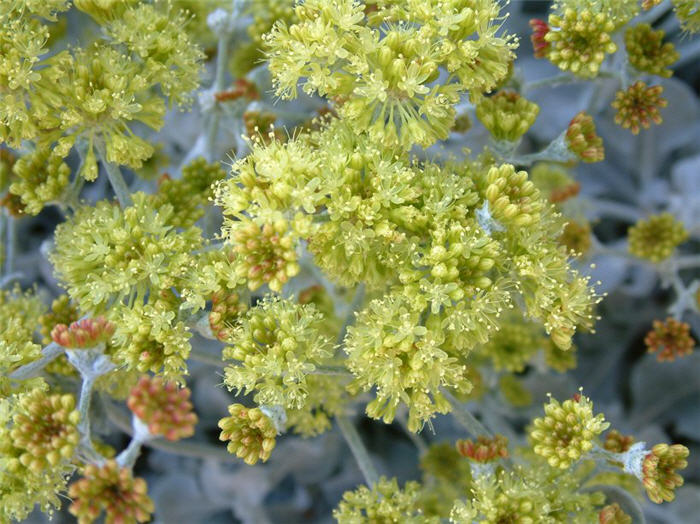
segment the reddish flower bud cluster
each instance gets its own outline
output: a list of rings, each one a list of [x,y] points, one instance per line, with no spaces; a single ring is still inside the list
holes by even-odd
[[[115,327],[111,322],[107,321],[103,316],[93,318],[87,318],[74,322],[69,325],[63,324],[57,324],[51,332],[51,338],[58,344],[66,348],[74,349],[77,348],[89,348],[94,347],[109,340],[114,333]]]
[[[649,331],[644,340],[649,353],[657,352],[657,361],[672,361],[676,358],[691,354],[695,345],[695,341],[690,335],[690,327],[687,323],[679,321],[669,317],[665,321],[655,320],[653,323],[653,329]]]
[[[533,31],[531,37],[531,41],[533,46],[535,58],[545,58],[547,51],[551,45],[545,38],[550,29],[548,25],[544,20],[538,19],[531,19],[529,24]]]
[[[127,405],[137,417],[147,425],[151,434],[162,436],[168,440],[172,441],[191,436],[194,432],[194,427],[197,422],[197,416],[193,411],[193,407],[190,401],[190,389],[185,387],[181,388],[174,382],[166,382],[160,377],[143,376],[132,389],[127,400]]]
[[[618,503],[613,503],[602,508],[602,509],[599,513],[599,524],[632,524],[632,518],[622,510]]]
[[[652,123],[661,124],[662,118],[659,109],[667,106],[667,100],[661,97],[663,86],[659,85],[648,87],[643,81],[638,81],[627,89],[618,91],[614,100],[611,105],[616,109],[615,122],[624,128],[629,129],[634,135],[638,134],[641,128],[648,129]]]
[[[457,441],[456,446],[459,453],[463,456],[476,462],[483,463],[491,462],[499,459],[508,457],[507,438],[502,435],[496,435],[492,438],[483,436],[479,436],[475,443],[471,440],[461,440]]]
[[[553,203],[561,203],[575,197],[579,194],[580,190],[580,183],[574,181],[574,183],[567,185],[563,187],[557,188],[552,189],[550,196],[550,201]]]
[[[219,92],[214,94],[215,99],[219,102],[225,102],[237,100],[241,98],[245,98],[249,100],[258,100],[260,96],[256,85],[248,80],[243,78],[235,80],[233,86],[228,90]]]
[[[571,151],[575,153],[581,161],[589,163],[602,161],[604,158],[604,151],[602,138],[597,135],[595,125],[592,117],[583,111],[581,111],[572,119],[567,129],[565,136],[567,144]]]
[[[630,435],[622,435],[619,431],[612,429],[606,436],[603,446],[605,449],[614,453],[623,453],[629,450],[632,445],[635,441],[634,437]]]
[[[670,445],[666,444],[656,444],[644,459],[642,466],[642,482],[651,501],[658,504],[664,501],[670,502],[675,498],[674,489],[683,485],[683,478],[676,471],[687,467],[688,448],[679,444]]]
[[[216,292],[212,298],[212,307],[208,317],[210,328],[214,336],[219,340],[224,342],[230,339],[233,327],[238,317],[247,310],[247,306],[246,302],[242,300],[238,293],[232,293]]]
[[[111,460],[101,467],[93,464],[88,465],[84,471],[84,476],[70,486],[68,494],[73,501],[69,508],[69,512],[77,517],[79,524],[88,524],[97,520],[104,509],[106,514],[105,523],[110,524],[144,522],[148,521],[154,509],[152,500],[148,497],[146,482],[141,478],[133,478],[131,470],[127,468],[121,468],[115,460]]]

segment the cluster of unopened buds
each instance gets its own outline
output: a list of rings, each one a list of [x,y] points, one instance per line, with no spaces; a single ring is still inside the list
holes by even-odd
[[[54,342],[66,348],[75,349],[93,348],[108,341],[114,333],[115,329],[115,325],[104,318],[100,316],[95,318],[85,318],[72,323],[70,325],[62,324],[56,325],[51,332],[51,337]]]
[[[475,462],[482,463],[492,462],[500,459],[508,457],[507,438],[502,435],[496,435],[492,437],[479,436],[476,441],[468,440],[461,440],[457,441],[456,446],[459,453],[463,456]]]
[[[653,323],[653,329],[649,331],[644,340],[649,353],[656,353],[657,361],[672,361],[678,358],[691,354],[695,346],[695,341],[690,334],[690,328],[689,324],[670,317],[664,321],[656,320]]]

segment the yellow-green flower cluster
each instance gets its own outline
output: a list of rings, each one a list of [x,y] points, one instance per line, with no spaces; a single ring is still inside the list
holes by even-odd
[[[75,398],[70,394],[61,395],[57,394],[50,395],[38,388],[21,397],[16,406],[9,435],[13,446],[22,451],[17,460],[25,467],[38,474],[45,470],[57,467],[60,463],[71,459],[80,440],[80,434],[77,428],[80,415],[76,408]]]
[[[494,369],[512,372],[521,372],[537,351],[543,348],[547,344],[547,340],[543,335],[542,327],[532,322],[527,322],[515,315],[509,315],[503,317],[499,330],[492,336],[490,340],[479,349],[479,353],[492,361]]]
[[[0,369],[4,372],[10,372],[18,367],[37,359],[41,356],[41,347],[34,342],[33,334],[39,321],[40,316],[44,313],[45,308],[39,297],[30,292],[22,293],[17,287],[13,290],[0,290]],[[0,379],[0,384],[4,387],[4,379]]]
[[[10,192],[20,197],[23,205],[23,212],[34,215],[38,214],[48,202],[59,200],[69,181],[70,169],[61,156],[47,146],[40,146],[30,154],[20,157],[14,165],[13,170],[16,180],[10,185]]]
[[[145,480],[141,478],[134,478],[131,469],[119,466],[115,460],[110,460],[101,466],[90,464],[86,466],[82,477],[70,485],[68,494],[73,499],[68,511],[77,518],[79,524],[90,524],[99,518],[104,510],[105,516],[105,522],[109,524],[145,522],[149,521],[154,508],[153,503],[147,493],[147,486]]]
[[[625,33],[625,44],[630,64],[640,71],[664,77],[670,77],[673,73],[668,67],[678,60],[680,56],[672,43],[663,41],[666,33],[662,30],[654,31],[650,24],[639,24],[627,29]]]
[[[226,367],[224,382],[228,387],[244,393],[255,392],[255,400],[258,404],[277,405],[297,409],[303,407],[307,396],[307,386],[306,377],[332,356],[330,340],[321,335],[323,318],[313,305],[299,305],[290,300],[268,296],[240,317],[238,325],[232,331],[229,345],[224,349],[223,358],[236,361]]]
[[[603,414],[593,415],[593,405],[589,398],[577,394],[575,398],[559,403],[555,398],[550,398],[550,402],[544,406],[545,416],[534,420],[530,438],[532,439],[534,452],[546,459],[550,466],[566,469],[593,449],[593,439],[608,427],[609,423],[605,422]]]
[[[122,210],[107,201],[99,201],[95,207],[84,206],[78,209],[72,220],[58,226],[55,235],[55,248],[50,257],[58,275],[65,285],[70,296],[85,310],[100,310],[112,301],[136,297],[143,301],[149,291],[153,294],[180,283],[194,262],[190,252],[202,244],[199,229],[191,228],[177,233],[169,222],[173,212],[172,206],[166,205],[154,210],[147,195],[137,192],[133,197],[133,205]]]
[[[366,17],[363,4],[352,0],[342,0],[330,4],[323,0],[308,0],[294,9],[298,21],[292,25],[279,21],[265,39],[269,52],[269,63],[278,96],[294,97],[300,83],[306,93],[315,93],[339,100],[338,111],[356,130],[368,132],[373,140],[408,147],[414,144],[429,146],[437,140],[447,138],[455,118],[455,106],[461,93],[467,90],[474,96],[492,89],[507,75],[513,44],[509,38],[497,35],[501,22],[498,2],[483,0],[475,10],[473,2],[466,0],[431,0],[406,4],[388,3]],[[451,83],[435,84],[442,70],[450,74]]]
[[[560,244],[566,247],[566,248],[571,255],[578,258],[586,255],[592,245],[591,228],[590,223],[586,222],[581,223],[571,220],[567,222],[559,239]]]
[[[493,96],[483,98],[476,107],[476,115],[482,123],[497,140],[516,141],[525,134],[535,121],[539,112],[539,106],[516,93],[511,91],[501,91]]]
[[[221,430],[220,440],[228,441],[227,450],[242,459],[249,465],[253,465],[260,460],[266,462],[275,446],[278,431],[273,422],[260,408],[247,408],[240,404],[231,404],[228,408],[230,416],[220,420],[218,424]]]
[[[637,257],[649,260],[654,263],[658,263],[670,257],[677,246],[684,242],[688,237],[688,233],[682,223],[678,221],[669,213],[663,213],[659,215],[654,215],[645,220],[641,220],[629,229],[628,236],[629,252]]]
[[[161,177],[157,192],[153,198],[153,205],[158,208],[166,204],[172,206],[173,212],[169,214],[169,224],[179,228],[188,228],[195,224],[205,213],[204,208],[213,197],[213,184],[225,177],[226,173],[218,163],[209,163],[201,157],[194,160],[184,167],[180,178],[174,179],[166,175]]]
[[[341,524],[355,524],[363,522],[371,522],[379,524],[403,523],[418,524],[438,523],[440,518],[424,516],[418,507],[418,501],[420,494],[420,485],[416,482],[407,482],[401,490],[395,477],[389,480],[383,477],[370,488],[362,486],[353,491],[346,492],[338,506],[333,513],[334,518]]]
[[[599,4],[592,4],[588,7],[579,9],[572,7],[567,7],[567,2],[561,2],[555,5],[554,10],[549,16],[548,21],[550,29],[543,38],[551,45],[545,51],[545,56],[563,71],[570,71],[575,74],[587,78],[591,78],[597,76],[606,54],[611,54],[617,52],[617,46],[614,42],[611,35],[616,27],[615,22],[606,10],[602,9]]]
[[[698,5],[696,0],[672,0],[676,16],[680,22],[683,30],[692,33],[697,33],[700,29],[700,8]]]
[[[55,451],[72,446],[71,428],[75,430],[75,418],[71,419],[71,415],[53,418],[47,413],[49,419],[57,423],[55,427],[61,434],[57,440],[58,448],[51,448],[51,433],[36,431],[29,427],[27,435],[19,435],[18,443],[29,445],[32,451],[24,447],[17,447],[11,434],[14,428],[13,417],[19,418],[21,424],[23,419],[32,414],[28,411],[38,407],[40,411],[50,397],[44,384],[35,384],[36,388],[30,388],[25,392],[0,399],[0,521],[7,522],[24,520],[37,506],[46,513],[61,506],[60,493],[65,490],[67,476],[71,468],[64,467],[64,461],[60,460],[53,466],[42,468],[30,468],[36,459],[38,465],[48,456],[42,452],[48,452],[53,457]],[[60,401],[57,406],[64,416],[68,413],[60,407]],[[20,458],[26,455],[24,461]],[[39,437],[35,442],[34,437]]]

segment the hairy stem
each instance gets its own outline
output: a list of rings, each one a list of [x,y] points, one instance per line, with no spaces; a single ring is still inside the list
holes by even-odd
[[[63,352],[63,348],[54,342],[52,342],[42,349],[42,357],[35,361],[20,367],[14,371],[8,377],[15,380],[25,380],[37,376],[45,366],[58,357]]]
[[[355,427],[346,415],[337,415],[336,420],[337,424],[357,463],[368,485],[372,486],[378,482],[378,475],[367,450],[360,437]]]

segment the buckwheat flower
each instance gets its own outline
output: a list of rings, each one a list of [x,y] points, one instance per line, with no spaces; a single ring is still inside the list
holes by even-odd
[[[502,435],[496,435],[492,438],[483,436],[479,436],[475,442],[471,440],[458,440],[456,444],[457,450],[462,456],[466,457],[475,462],[482,463],[486,463],[495,461],[499,459],[508,457],[507,438]]]
[[[246,394],[254,391],[257,404],[280,405],[290,409],[300,408],[304,405],[307,394],[306,376],[332,356],[330,340],[321,335],[324,318],[312,304],[300,305],[289,300],[267,296],[255,306],[239,317],[239,321],[232,331],[227,346],[223,352],[224,359],[237,361],[226,366],[224,382],[230,388]]]
[[[228,408],[230,416],[220,420],[218,425],[221,429],[220,440],[228,441],[227,450],[242,459],[249,465],[253,465],[260,460],[266,462],[275,446],[278,431],[272,420],[259,408],[247,408],[240,404],[231,404]]]
[[[675,497],[674,489],[683,485],[683,478],[675,471],[687,468],[688,447],[678,444],[671,445],[665,444],[656,444],[645,457],[642,464],[642,482],[651,501],[659,505],[664,501],[671,502]]]
[[[90,464],[85,467],[82,477],[70,485],[68,494],[73,500],[68,511],[78,519],[79,524],[89,524],[97,520],[104,510],[106,524],[145,522],[149,521],[154,508],[152,500],[148,497],[146,482],[141,478],[134,478],[130,469],[120,467],[115,460],[109,460],[102,466]]]
[[[16,177],[15,181],[10,185],[10,192],[21,199],[23,206],[23,212],[33,215],[38,214],[49,202],[58,201],[69,183],[70,169],[61,156],[47,146],[39,146],[36,150],[19,158],[13,167],[13,173]]]
[[[600,510],[599,517],[599,524],[632,524],[632,518],[622,510],[618,503],[614,503],[606,506]]]
[[[529,24],[532,29],[531,40],[534,51],[535,58],[545,58],[551,46],[551,44],[544,38],[550,29],[548,25],[544,20],[538,19],[530,19]]]
[[[182,168],[181,178],[173,179],[164,174],[159,181],[158,191],[153,197],[154,206],[158,208],[166,204],[172,205],[172,213],[169,213],[169,223],[178,228],[188,228],[194,225],[205,213],[205,208],[213,197],[213,184],[225,178],[227,172],[217,163],[209,163],[203,158],[199,157]]]
[[[659,362],[668,361],[672,361],[678,358],[691,354],[695,346],[695,340],[691,337],[689,324],[670,317],[664,321],[654,320],[653,325],[653,329],[649,331],[644,340],[648,353],[657,353],[657,359]]]
[[[485,97],[476,105],[476,115],[482,123],[497,140],[516,141],[532,126],[539,112],[539,106],[514,92],[508,91],[501,91],[491,97]]]
[[[215,337],[220,341],[227,342],[231,340],[233,329],[240,316],[247,311],[248,305],[238,293],[219,291],[212,296],[212,303],[211,310],[208,316],[209,324],[211,330]]]
[[[148,430],[151,435],[162,436],[169,441],[173,441],[188,437],[194,434],[194,428],[197,422],[197,415],[193,412],[193,408],[190,398],[191,390],[186,387],[180,387],[176,382],[167,382],[159,377],[142,376],[137,385],[132,388],[127,400],[128,407],[140,420],[148,426]]]
[[[658,85],[649,87],[643,81],[637,81],[625,91],[621,90],[616,93],[615,99],[611,105],[616,109],[615,122],[634,134],[638,134],[641,128],[650,129],[651,123],[660,124],[662,119],[659,109],[667,106],[668,101],[660,96],[663,91],[663,86]]]
[[[595,125],[592,117],[583,111],[575,115],[569,125],[565,134],[565,139],[569,148],[581,161],[590,163],[604,160],[604,151],[602,138],[597,135]]]
[[[585,78],[591,78],[596,77],[606,54],[611,54],[617,51],[617,46],[612,39],[611,33],[615,30],[615,23],[604,10],[597,10],[595,5],[581,10],[565,7],[561,11],[550,14],[548,20],[549,30],[542,38],[551,45],[546,52],[547,58],[562,70],[571,72]]]
[[[651,216],[645,220],[640,220],[628,230],[628,236],[629,252],[637,257],[658,263],[670,257],[673,253],[676,247],[685,241],[689,235],[682,223],[678,221],[669,213]]]
[[[625,44],[630,64],[640,71],[664,77],[670,77],[673,73],[668,67],[678,60],[680,56],[671,42],[664,42],[665,31],[661,30],[653,31],[650,24],[639,24],[627,29],[625,33]]]
[[[420,485],[416,482],[407,482],[401,490],[396,479],[388,479],[381,477],[377,483],[369,488],[363,485],[354,490],[344,493],[343,498],[333,513],[333,517],[341,524],[351,524],[361,522],[371,522],[380,524],[401,523],[417,524],[421,523],[432,524],[440,521],[439,517],[426,517],[417,506],[420,493]]]
[[[12,426],[9,435],[14,446],[20,450],[19,461],[23,465],[37,474],[72,458],[76,448],[80,441],[80,435],[77,426],[80,416],[76,409],[75,398],[70,394],[61,395],[57,394],[49,395],[40,389],[36,389],[21,397],[13,417]]]
[[[252,291],[266,283],[272,291],[280,292],[289,279],[297,275],[300,269],[297,260],[296,244],[298,240],[291,229],[289,223],[284,217],[272,222],[266,222],[262,224],[251,220],[243,220],[236,224],[231,226],[231,237],[234,242],[234,250],[238,255],[234,262],[237,274],[247,280],[248,288]]]
[[[40,358],[41,354],[41,345],[34,343],[33,335],[40,317],[46,309],[40,298],[33,291],[21,292],[18,286],[11,290],[0,290],[0,371],[8,373],[17,368]]]
[[[479,353],[492,361],[494,369],[515,372],[521,372],[533,356],[544,344],[544,339],[541,326],[531,322],[525,322],[517,316],[504,316],[499,330],[493,334],[489,341],[479,349]]]
[[[550,402],[544,406],[545,416],[534,420],[530,438],[532,439],[534,452],[546,459],[550,466],[566,469],[590,451],[593,447],[593,439],[608,427],[609,423],[605,422],[603,414],[593,415],[593,405],[589,398],[578,394],[576,399],[569,399],[560,404],[556,399],[550,397]]]
[[[489,203],[489,209],[493,217],[502,224],[512,224],[516,226],[523,226],[532,225],[537,223],[544,205],[543,201],[539,197],[539,192],[525,171],[518,171],[510,164],[491,167],[484,180],[479,183],[485,197]]]
[[[74,322],[69,325],[63,324],[58,324],[52,329],[51,334],[53,341],[66,348],[74,349],[79,348],[93,348],[108,341],[114,333],[115,329],[115,325],[102,316],[94,318],[85,318]]]
[[[697,33],[700,29],[700,8],[698,5],[696,0],[672,0],[675,13],[681,24],[681,28],[685,31],[692,33]]]
[[[590,249],[592,241],[590,223],[587,222],[581,223],[571,220],[566,224],[562,233],[559,239],[559,243],[566,247],[567,251],[577,258],[584,257]]]
[[[603,446],[605,449],[614,453],[623,453],[629,450],[632,445],[635,441],[634,437],[629,435],[623,435],[618,431],[613,429],[607,433]]]
[[[54,251],[50,255],[58,276],[66,286],[69,295],[85,310],[101,310],[109,302],[137,294],[143,297],[149,289],[157,290],[166,289],[182,281],[193,264],[191,252],[199,247],[202,241],[199,229],[190,228],[178,233],[169,222],[174,209],[166,204],[155,210],[151,204],[149,196],[143,193],[132,194],[133,205],[122,210],[104,200],[97,203],[95,207],[85,206],[78,209],[72,219],[56,227]]]

